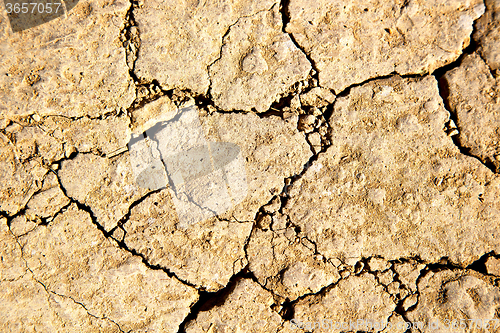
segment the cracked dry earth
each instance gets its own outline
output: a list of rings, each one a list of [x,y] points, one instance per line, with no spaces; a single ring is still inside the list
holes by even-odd
[[[362,319],[386,323],[500,319],[500,0],[397,0],[385,1],[291,0],[163,1],[83,0],[66,16],[17,34],[11,31],[5,11],[0,15],[0,231],[0,332],[345,332],[357,329],[308,325],[325,319],[340,324]],[[127,146],[132,134],[140,134],[184,106],[196,106],[205,137],[211,141],[237,144],[245,161],[247,193],[243,200],[222,214],[182,227],[169,188],[141,188],[131,167],[132,155]],[[394,326],[366,329],[375,332],[449,332],[442,327],[398,328]],[[500,332],[500,324],[486,327],[459,326],[454,332]]]

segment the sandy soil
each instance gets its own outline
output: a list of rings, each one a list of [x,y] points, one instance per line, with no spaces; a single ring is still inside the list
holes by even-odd
[[[212,332],[500,332],[500,0],[394,0],[390,1],[284,0],[202,0],[147,1],[105,0],[63,1],[64,14],[16,14],[13,0],[4,0],[0,20],[0,324],[1,332]]]

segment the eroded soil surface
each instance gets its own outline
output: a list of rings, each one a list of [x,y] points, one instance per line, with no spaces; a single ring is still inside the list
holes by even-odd
[[[0,16],[0,279],[0,332],[356,332],[409,332],[405,323],[425,323],[410,332],[450,332],[449,328],[431,326],[459,321],[453,332],[500,332],[500,0],[399,0],[385,1],[285,0],[169,1],[83,0],[64,16],[14,34],[4,10]],[[233,200],[213,196],[218,170],[197,185],[190,202],[206,195],[206,205],[187,205],[176,194],[185,178],[167,173],[173,162],[152,161],[181,136],[187,145],[190,135],[225,154],[221,142],[237,147],[238,159],[221,166]],[[177,110],[188,108],[197,112],[191,132],[174,127],[142,144],[153,152],[145,158],[129,144],[159,123],[188,121]],[[137,159],[147,159],[153,168],[139,177]],[[361,320],[393,325],[389,326],[342,326]],[[204,217],[185,222],[188,214]]]

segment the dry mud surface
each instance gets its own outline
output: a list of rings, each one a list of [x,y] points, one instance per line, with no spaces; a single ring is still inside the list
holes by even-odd
[[[0,12],[0,332],[500,332],[500,0],[394,0],[390,1],[286,0],[168,1],[82,0],[65,15],[29,29],[13,33],[6,11]]]

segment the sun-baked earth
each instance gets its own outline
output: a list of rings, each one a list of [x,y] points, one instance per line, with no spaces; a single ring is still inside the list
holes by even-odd
[[[0,300],[0,332],[361,332],[500,332],[500,0],[284,1],[227,0],[169,1],[82,0],[65,14],[47,23],[18,32],[12,30],[6,11],[0,11]],[[64,1],[69,9],[75,1]]]

